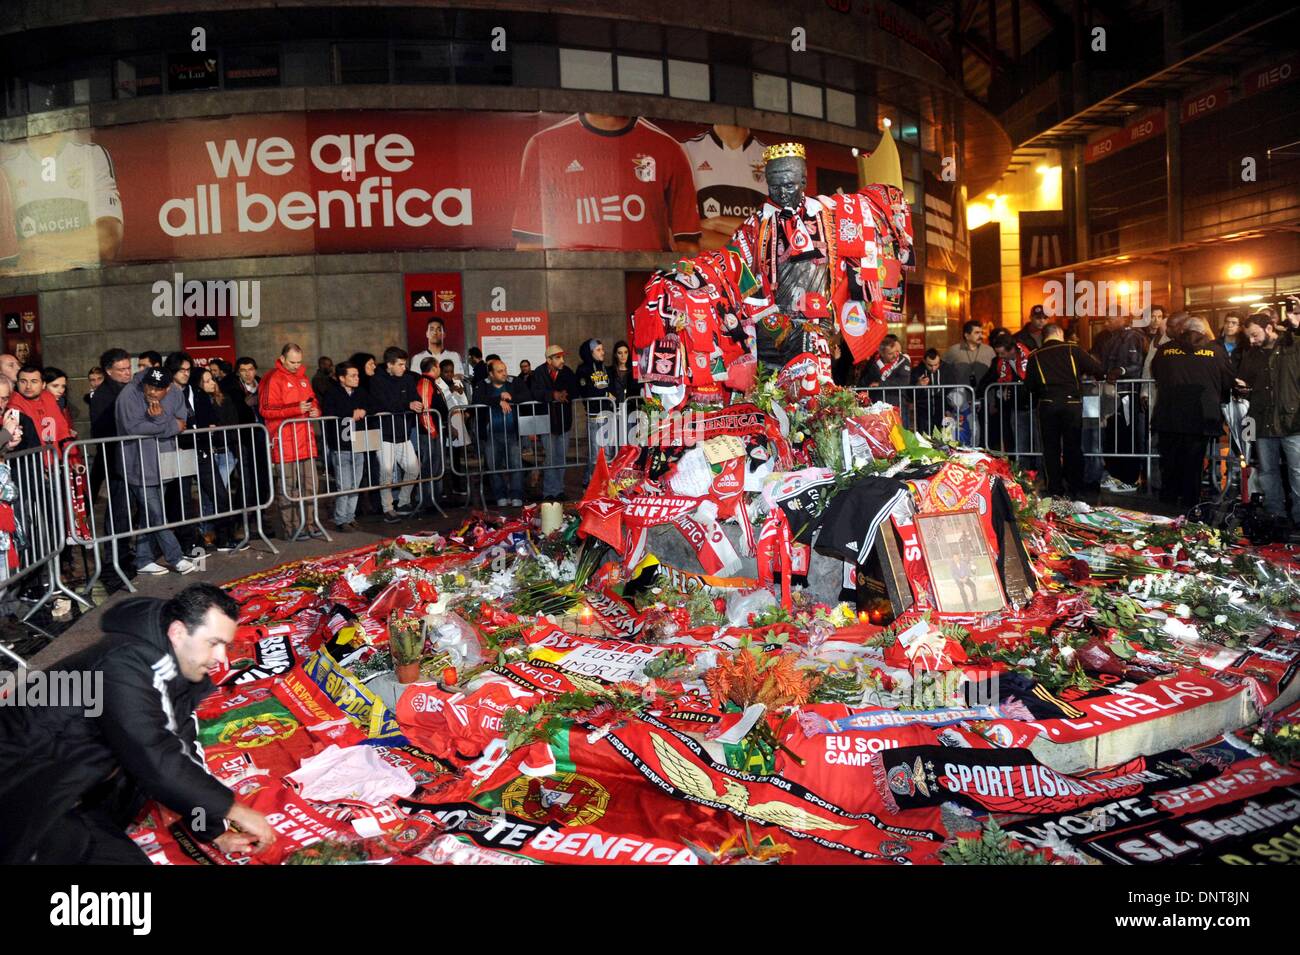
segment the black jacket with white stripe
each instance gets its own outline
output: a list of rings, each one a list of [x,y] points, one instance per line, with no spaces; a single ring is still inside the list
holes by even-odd
[[[104,637],[97,643],[56,663],[57,674],[78,674],[77,686],[87,686],[80,674],[89,674],[91,691],[71,700],[70,683],[63,683],[62,706],[32,705],[32,692],[27,693],[28,706],[0,705],[0,863],[30,862],[49,830],[74,809],[103,808],[125,829],[150,797],[180,814],[183,823],[206,819],[206,825],[191,828],[199,841],[211,841],[225,830],[224,818],[235,799],[230,790],[208,773],[197,738],[196,706],[214,689],[209,678],[193,684],[181,672],[161,622],[162,599],[134,598],[114,606],[103,618]],[[58,682],[50,672],[40,680],[47,689]],[[28,691],[35,686],[29,673]]]

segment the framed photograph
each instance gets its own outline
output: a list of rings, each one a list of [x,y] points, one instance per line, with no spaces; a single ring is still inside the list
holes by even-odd
[[[998,611],[1006,608],[1006,597],[977,511],[970,510],[916,516],[915,522],[939,611],[947,613],[985,613]]]

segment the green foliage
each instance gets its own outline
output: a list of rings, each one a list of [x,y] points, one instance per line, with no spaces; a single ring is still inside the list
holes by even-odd
[[[1091,638],[1088,634],[1079,632],[1062,632],[1053,637],[1042,631],[1030,631],[1030,643],[1005,646],[996,641],[981,643],[969,638],[960,641],[971,660],[987,660],[1006,664],[1010,670],[1028,676],[1055,694],[1070,687],[1086,691],[1093,689],[1094,681],[1087,676],[1077,655],[1062,653],[1063,648],[1077,649],[1087,644]]]
[[[898,706],[899,711],[937,709],[952,706],[956,701],[955,697],[964,677],[964,672],[959,669],[944,671],[921,671],[913,674],[913,681],[908,698],[901,701]]]
[[[285,857],[282,864],[287,865],[323,865],[355,863],[365,861],[368,857],[362,843],[358,842],[347,843],[329,840],[325,840],[297,850]]]
[[[845,671],[823,670],[821,679],[810,697],[810,703],[837,703],[856,704],[862,699],[865,689],[863,676],[855,670]]]
[[[1300,762],[1300,722],[1288,722],[1283,719],[1271,714],[1262,720],[1251,739],[1251,744],[1284,765]]]
[[[657,656],[644,666],[643,671],[646,676],[653,679],[664,678],[680,668],[687,666],[688,662],[687,655],[681,650],[669,650]]]
[[[400,665],[415,663],[420,661],[425,643],[421,618],[415,617],[402,617],[394,616],[389,618],[389,649],[395,664]]]
[[[751,627],[758,628],[775,624],[793,622],[792,614],[778,603],[771,605],[752,615]]]
[[[944,864],[955,865],[1046,865],[1048,860],[1040,853],[1031,852],[1012,844],[1010,836],[992,818],[985,823],[982,835],[977,838],[957,838],[955,842],[941,849],[939,855]]]
[[[1083,588],[1092,607],[1097,611],[1093,620],[1098,629],[1114,629],[1125,639],[1140,642],[1146,649],[1155,650],[1168,649],[1173,645],[1162,629],[1162,625],[1157,619],[1145,615],[1145,610],[1136,600],[1124,594],[1091,587]]]
[[[370,657],[363,661],[355,663],[351,666],[351,671],[358,679],[363,680],[379,673],[391,671],[395,665],[391,655],[386,651],[380,650],[373,653]]]
[[[551,741],[564,727],[563,723],[606,704],[620,714],[630,715],[643,709],[647,704],[637,692],[618,686],[613,686],[590,692],[577,691],[564,693],[537,704],[527,711],[516,707],[507,710],[502,714],[501,730],[510,751],[537,741]]]
[[[520,589],[514,597],[510,610],[521,616],[564,615],[577,607],[582,600],[582,592],[600,565],[609,545],[590,538],[582,544],[575,558],[575,571],[573,579],[562,583],[548,574],[540,562],[535,560],[522,562],[519,581]],[[567,555],[567,545],[561,544],[561,548],[552,559],[559,564]]]

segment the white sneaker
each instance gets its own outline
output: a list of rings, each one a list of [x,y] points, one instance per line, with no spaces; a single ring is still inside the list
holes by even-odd
[[[199,569],[199,564],[185,558],[183,558],[175,563],[175,570],[183,575],[191,573]]]
[[[507,498],[501,498],[496,500],[496,506],[503,508],[509,506],[510,502]]]
[[[168,568],[161,565],[156,562],[153,561],[143,566],[137,568],[137,573],[141,574],[156,575],[164,575],[169,572]]]
[[[1136,493],[1138,489],[1137,485],[1130,485],[1115,478],[1113,485],[1110,489],[1112,492],[1124,494],[1129,493]]]
[[[522,499],[516,498],[510,499],[510,506],[515,507],[522,507],[523,503]]]

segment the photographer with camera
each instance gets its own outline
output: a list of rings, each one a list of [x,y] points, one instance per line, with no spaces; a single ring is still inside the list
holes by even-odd
[[[1282,482],[1282,460],[1285,455],[1291,498],[1290,512],[1293,537],[1300,526],[1300,342],[1295,335],[1300,326],[1300,299],[1289,296],[1282,322],[1274,323],[1268,311],[1249,316],[1243,329],[1249,344],[1241,358],[1234,386],[1234,394],[1246,396],[1250,402],[1249,415],[1253,419],[1259,479],[1265,512],[1280,523],[1288,515]]]

